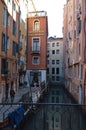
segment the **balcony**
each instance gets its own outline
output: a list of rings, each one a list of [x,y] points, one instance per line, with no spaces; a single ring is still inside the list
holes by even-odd
[[[37,47],[31,47],[31,54],[35,53],[36,54],[40,54],[41,49],[40,46],[35,46]]]

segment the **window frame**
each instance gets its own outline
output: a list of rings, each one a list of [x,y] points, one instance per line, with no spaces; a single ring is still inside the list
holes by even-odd
[[[60,60],[56,60],[56,64],[60,64]]]
[[[60,50],[58,48],[56,51],[56,54],[59,54],[60,52]]]
[[[32,51],[37,51],[37,52],[40,51],[40,37],[33,37],[32,40]],[[39,42],[34,41],[36,38],[38,41]],[[36,45],[35,46],[35,44],[36,44]],[[37,46],[37,44],[38,44],[38,45]],[[36,50],[34,50],[34,49],[35,49]]]
[[[13,20],[13,35],[16,36],[17,32],[17,25],[16,21]]]
[[[53,66],[52,70],[52,74],[55,74],[55,68]]]
[[[34,31],[39,31],[40,29],[40,22],[37,18],[35,21],[34,19],[33,28]]]
[[[52,54],[55,54],[55,50],[52,50]]]
[[[58,66],[56,69],[56,74],[60,74],[60,68]]]
[[[38,56],[33,56],[32,59],[32,64],[35,65],[39,65],[40,63],[40,57]],[[33,58],[38,58],[39,61],[36,63],[34,61],[35,59]]]

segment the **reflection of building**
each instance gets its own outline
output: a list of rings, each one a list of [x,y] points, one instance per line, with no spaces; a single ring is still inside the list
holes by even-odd
[[[53,82],[56,83],[61,81],[63,76],[63,65],[62,67],[63,63],[63,38],[50,37],[49,39],[48,37],[47,46],[47,76],[48,80]]]
[[[86,104],[86,0],[75,0],[77,1],[72,0],[68,0],[65,6],[64,7],[64,32],[63,30],[64,38],[64,66],[65,72],[66,86],[69,91],[75,98],[80,104]]]
[[[46,112],[46,120],[47,126],[49,130],[61,130],[61,124],[62,126],[61,121],[61,113],[64,109],[62,111],[61,106],[57,105],[50,105],[48,106],[47,107],[47,108],[45,112]],[[55,87],[51,88],[49,92],[50,94],[49,93],[50,97],[48,98],[48,102],[53,103],[61,103],[63,100],[63,95],[60,89],[58,88],[60,87],[56,88],[58,87],[54,88]]]
[[[46,83],[46,53],[47,37],[48,33],[47,29],[48,31],[47,22],[47,17],[46,12],[42,11],[37,11],[39,12],[29,12],[28,21],[27,20],[28,32],[27,31],[28,38],[28,42],[27,49],[28,47],[27,58],[28,56],[27,65],[27,71],[29,79],[30,84],[33,84],[35,80],[35,82],[41,81],[39,82],[45,81]]]

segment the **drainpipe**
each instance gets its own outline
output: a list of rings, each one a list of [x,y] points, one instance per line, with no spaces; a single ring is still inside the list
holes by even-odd
[[[86,63],[86,0],[85,1],[85,10],[84,23],[84,30],[85,42],[84,55],[84,63]]]
[[[85,45],[84,50],[84,66],[86,63],[86,0],[84,0],[85,4],[84,8],[85,6],[85,10],[84,23],[84,38],[85,36],[84,41]],[[86,80],[86,70],[85,68],[84,81],[84,99],[83,103],[85,104],[85,92]]]
[[[5,40],[6,48],[5,56],[6,58],[6,64],[5,77],[5,101],[9,100],[8,99],[9,86],[8,79],[8,67],[7,63],[8,65],[8,60],[7,47],[7,43],[8,29],[8,7],[6,7],[6,34]],[[7,5],[6,6],[9,4],[7,2]]]

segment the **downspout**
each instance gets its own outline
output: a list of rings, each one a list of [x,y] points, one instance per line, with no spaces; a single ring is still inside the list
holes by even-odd
[[[84,5],[85,9],[84,12],[85,10],[84,21],[84,44],[85,42],[84,51],[84,66],[86,63],[86,0],[84,0],[85,2],[85,7]],[[85,92],[86,80],[86,70],[85,68],[84,79],[84,95],[83,99],[84,97],[83,101],[84,99],[83,103],[85,104]]]
[[[86,63],[86,0],[85,1],[85,10],[84,23],[84,30],[85,42],[84,55],[84,63]]]

